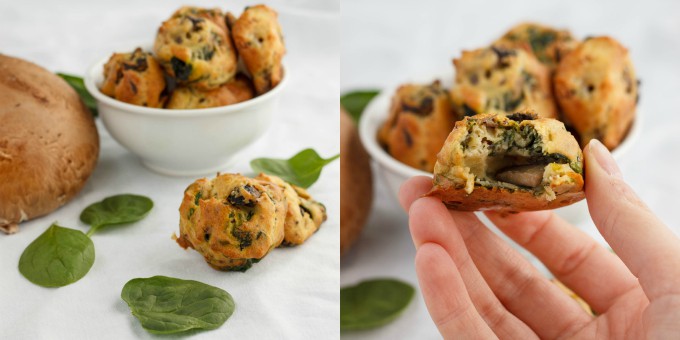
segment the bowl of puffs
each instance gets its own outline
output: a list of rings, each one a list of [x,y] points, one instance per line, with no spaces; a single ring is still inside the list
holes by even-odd
[[[409,82],[384,91],[371,101],[362,115],[359,129],[362,142],[375,162],[390,191],[396,196],[402,183],[411,177],[419,175],[432,177],[439,154],[457,122],[488,114],[506,115],[510,116],[531,110],[540,119],[552,119],[564,127],[582,149],[592,139],[598,139],[611,150],[617,159],[624,154],[639,133],[641,125],[636,109],[639,98],[639,83],[627,49],[612,37],[588,37],[580,41],[568,31],[531,23],[522,23],[512,28],[488,46],[473,50],[466,50],[453,60],[454,73],[438,75],[441,78],[415,78],[423,81]],[[582,202],[573,206],[561,208],[572,221],[585,217]],[[508,184],[499,179],[494,179],[499,185]],[[492,141],[487,139],[490,149]]]
[[[221,170],[229,165],[235,154],[262,136],[271,124],[281,92],[285,86],[288,75],[281,60],[286,51],[276,11],[264,5],[248,6],[239,17],[221,10],[186,6],[177,10],[159,27],[152,47],[132,47],[127,51],[116,52],[91,66],[85,77],[85,85],[96,100],[100,117],[112,137],[127,149],[139,157],[145,166],[163,174],[183,176],[205,174]]]

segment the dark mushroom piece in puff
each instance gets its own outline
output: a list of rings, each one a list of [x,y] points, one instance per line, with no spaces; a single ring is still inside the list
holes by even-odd
[[[448,91],[442,87],[439,80],[427,85],[415,84],[406,84],[399,87],[393,96],[388,118],[378,132],[378,140],[382,147],[393,157],[403,163],[423,171],[432,172],[436,161],[436,156],[454,125],[459,118],[454,109]]]
[[[131,104],[155,108],[162,108],[167,98],[165,90],[166,86],[166,82],[164,73],[162,69],[151,53],[145,52],[139,47],[133,53],[114,53],[104,66],[104,80],[100,89],[102,93],[115,99]]]
[[[283,239],[286,214],[286,199],[281,188],[269,182],[253,179],[237,174],[222,174],[213,179],[200,179],[191,184],[185,191],[183,200],[180,207],[180,235],[176,239],[179,245],[184,248],[191,247],[203,255],[207,263],[215,269],[231,271],[245,271],[260,260],[274,248],[280,245]]]
[[[302,244],[317,231],[319,230],[320,226],[327,218],[326,210],[324,205],[312,199],[308,192],[304,189],[290,184],[278,177],[264,174],[261,174],[254,179],[270,182],[282,188],[286,198],[287,206],[286,220],[284,226],[284,238],[282,245],[292,246]]]
[[[179,84],[191,86],[201,90],[208,90],[216,88],[232,79],[237,70],[237,57],[224,20],[220,20],[216,23],[213,18],[216,10],[197,12],[188,9],[179,11],[163,23],[158,31],[154,46],[154,52],[162,66]]]
[[[257,94],[265,93],[279,84],[283,76],[283,70],[281,60],[286,51],[280,26],[277,17],[277,13],[272,9],[264,5],[249,6],[233,24],[232,36],[239,54],[243,61],[253,80]]]
[[[508,49],[500,47],[491,47],[468,51],[463,51],[462,56],[453,61],[456,71],[453,87],[451,91],[452,100],[458,111],[469,117],[481,113],[495,113],[510,114],[517,111],[530,109],[536,111],[541,117],[552,118],[557,118],[557,108],[553,99],[551,82],[549,69],[538,61],[534,56],[521,49]]]

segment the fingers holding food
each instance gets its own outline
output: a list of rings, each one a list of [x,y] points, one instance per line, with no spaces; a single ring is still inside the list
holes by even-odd
[[[184,7],[176,12],[174,16],[162,23],[158,31],[154,46],[154,52],[160,63],[169,75],[176,79],[178,83],[195,87],[202,90],[208,90],[216,88],[228,81],[237,73],[237,57],[231,42],[226,25],[223,19],[218,20],[218,13],[221,18],[221,10],[208,10]]]
[[[272,9],[264,5],[259,5],[246,8],[239,18],[233,24],[232,36],[237,49],[254,82],[257,94],[261,94],[275,87],[281,80],[283,76],[283,69],[281,63],[282,58],[286,51],[280,26],[278,22],[277,13]]]
[[[428,85],[409,84],[399,87],[393,97],[388,118],[379,131],[378,136],[378,141],[386,151],[396,159],[403,163],[428,172],[432,172],[436,159],[436,155],[442,146],[458,117],[454,110],[448,93],[441,85],[438,80]]]
[[[150,52],[144,52],[141,48],[137,48],[131,53],[114,53],[109,60],[104,66],[104,81],[100,90],[105,94],[115,99],[131,104],[156,108],[162,107],[167,99],[166,94],[166,80],[162,68]]]
[[[557,118],[557,109],[553,99],[549,69],[538,61],[534,56],[521,49],[511,49],[494,46],[470,51],[463,51],[462,56],[453,61],[456,70],[456,74],[451,94],[455,107],[466,116],[475,115],[479,113],[495,113],[510,114],[519,110],[532,109],[539,113],[540,117],[551,118]]]
[[[611,150],[619,145],[631,125],[634,118],[638,96],[638,84],[634,68],[626,48],[613,38],[607,37],[588,38],[561,61],[556,71],[554,81],[555,93],[565,118],[580,136],[581,145],[586,146],[591,139],[598,139]]]
[[[562,123],[554,119],[540,118],[534,113],[522,112],[508,115],[483,114],[466,118],[458,122],[446,141],[438,156],[434,171],[434,187],[428,195],[438,197],[450,208],[456,210],[491,210],[518,211],[551,209],[570,204],[584,198],[583,159],[580,147],[573,136],[567,131]]]

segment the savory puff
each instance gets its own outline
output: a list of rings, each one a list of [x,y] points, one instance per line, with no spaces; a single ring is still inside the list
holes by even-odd
[[[185,191],[183,200],[180,207],[180,235],[177,239],[178,244],[184,248],[191,247],[204,256],[207,263],[215,269],[236,271],[245,270],[268,254],[270,250],[280,245],[283,239],[286,213],[286,200],[281,188],[269,182],[248,178],[238,174],[222,174],[213,179],[200,179],[191,184]]]
[[[561,59],[578,45],[578,42],[568,30],[560,30],[550,27],[534,23],[530,23],[524,22],[513,27],[500,38],[493,43],[494,46],[509,48],[520,48],[532,54],[541,62],[553,70]]]
[[[186,16],[198,17],[209,20],[224,30],[229,37],[229,30],[226,24],[225,17],[224,13],[218,8],[210,9],[192,6],[183,6],[173,13],[172,17],[175,18]]]
[[[114,53],[109,60],[104,66],[104,81],[101,87],[101,92],[115,99],[131,104],[157,108],[163,107],[166,98],[165,93],[166,83],[164,74],[162,69],[158,63],[150,53],[142,51],[141,48],[137,48],[133,53]]]
[[[491,47],[468,51],[463,51],[462,56],[453,61],[456,70],[455,83],[451,92],[453,101],[458,110],[466,116],[470,116],[480,113],[498,113],[509,114],[518,110],[534,110],[539,113],[541,117],[550,118],[557,118],[557,110],[552,94],[549,69],[538,61],[534,56],[521,49],[508,49],[500,47]]]
[[[598,139],[610,149],[614,148],[622,141],[634,118],[638,96],[638,85],[634,68],[626,48],[614,39],[609,37],[597,37],[586,40],[573,51],[563,58],[557,68],[554,79],[555,93],[567,122],[572,125],[580,137],[581,145],[585,145],[592,139]]]
[[[154,51],[159,61],[169,74],[175,78],[180,84],[193,86],[201,90],[213,89],[228,81],[237,73],[237,57],[226,28],[226,24],[218,25],[211,19],[205,19],[209,16],[209,12],[194,14],[190,10],[185,10],[165,21],[158,30],[154,46]]]
[[[405,164],[432,173],[436,159],[436,154],[440,149],[458,117],[454,112],[448,92],[441,86],[438,80],[429,85],[407,84],[399,87],[393,97],[388,118],[380,129],[378,135],[378,140],[381,145],[394,158]]]
[[[281,64],[282,58],[286,51],[281,30],[277,17],[277,13],[272,9],[264,5],[249,6],[233,24],[232,36],[239,54],[252,77],[257,94],[262,94],[273,88],[281,81],[284,71]]]
[[[206,108],[222,106],[238,103],[250,99],[254,97],[254,91],[251,81],[245,76],[241,74],[237,74],[233,79],[213,90],[203,91],[197,90],[191,87],[183,86],[177,87],[173,92],[167,104],[166,108],[171,109],[191,109]]]
[[[521,211],[551,209],[567,205],[584,198],[582,169],[583,165],[581,149],[573,136],[567,131],[562,123],[554,119],[542,118],[538,119],[536,114],[525,112],[509,115],[479,114],[457,122],[438,156],[434,172],[433,188],[428,195],[438,197],[451,209],[472,211],[483,210]]]
[[[271,176],[262,173],[254,179],[270,182],[282,188],[287,204],[287,210],[284,227],[284,237],[282,245],[292,246],[302,244],[317,231],[319,230],[320,226],[327,218],[325,206],[318,202],[314,201],[305,189],[292,185],[275,176]]]

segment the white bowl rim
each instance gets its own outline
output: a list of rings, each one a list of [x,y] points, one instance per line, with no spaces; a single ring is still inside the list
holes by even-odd
[[[218,115],[227,114],[241,111],[276,96],[284,87],[287,83],[289,75],[289,70],[286,63],[282,63],[284,72],[281,81],[273,88],[265,93],[248,100],[242,102],[229,105],[216,107],[195,109],[175,109],[153,108],[130,104],[115,99],[103,94],[95,83],[95,74],[103,71],[103,66],[109,60],[109,56],[96,62],[89,67],[84,77],[85,86],[88,91],[97,101],[101,101],[122,111],[135,114],[155,116],[187,117],[189,116],[194,117]]]
[[[377,133],[384,122],[387,118],[389,109],[389,98],[391,98],[396,87],[386,87],[374,98],[369,102],[361,116],[359,123],[359,133],[361,142],[372,158],[382,166],[392,171],[409,177],[418,176],[425,176],[432,177],[433,174],[414,168],[399,161],[386,152],[379,144],[377,140]],[[612,152],[613,157],[617,160],[630,149],[632,144],[637,140],[641,132],[643,121],[639,108],[636,108],[636,115],[623,141]],[[388,107],[383,108],[379,105],[383,101],[387,101]]]

